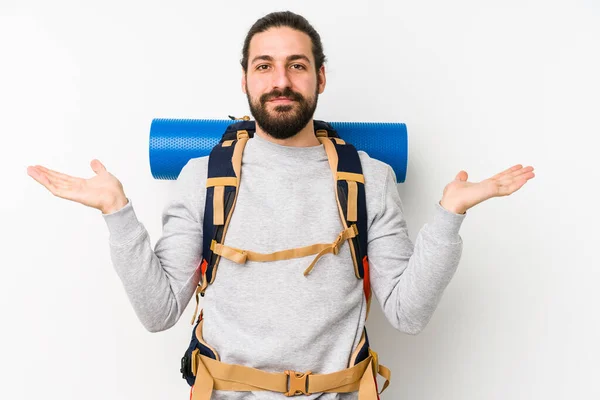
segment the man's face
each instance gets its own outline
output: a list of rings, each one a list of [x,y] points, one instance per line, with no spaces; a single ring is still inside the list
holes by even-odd
[[[287,27],[278,27],[254,35],[250,42],[247,73],[242,77],[242,89],[247,96],[251,112],[259,126],[267,133],[276,139],[284,139],[294,136],[310,122],[316,108],[318,96],[325,89],[325,75],[323,66],[317,73],[312,52],[312,45],[310,37],[304,33]]]

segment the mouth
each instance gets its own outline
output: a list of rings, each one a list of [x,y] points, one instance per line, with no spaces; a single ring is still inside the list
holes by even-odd
[[[269,102],[279,104],[285,104],[294,102],[295,101],[291,99],[286,97],[278,97],[270,100],[269,101]]]

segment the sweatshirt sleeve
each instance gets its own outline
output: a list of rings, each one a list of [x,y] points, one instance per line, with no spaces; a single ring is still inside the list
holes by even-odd
[[[398,330],[413,335],[418,334],[428,323],[459,264],[463,244],[458,230],[467,214],[457,214],[447,210],[436,202],[432,220],[424,225],[418,234],[414,246],[410,239],[395,178],[392,168],[388,168],[380,209],[375,215],[369,230],[368,252],[370,264],[371,287],[388,321]]]
[[[204,184],[206,175],[202,173],[202,159],[192,159],[184,166],[175,183],[173,192],[163,211],[162,217],[163,231],[153,250],[148,232],[137,217],[130,198],[127,205],[115,212],[103,215],[109,231],[109,246],[112,263],[121,280],[128,297],[138,317],[145,328],[153,333],[168,329],[177,322],[190,300],[200,279],[198,267],[202,256],[202,213],[205,194]]]

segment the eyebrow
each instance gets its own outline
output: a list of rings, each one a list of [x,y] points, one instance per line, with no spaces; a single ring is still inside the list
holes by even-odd
[[[302,54],[294,54],[294,55],[287,56],[286,61],[291,62],[289,61],[303,60],[310,64],[310,61],[308,57]],[[256,56],[252,61],[251,64],[253,64],[257,61],[261,60],[268,61],[274,61],[274,58],[268,55],[258,55],[260,56]]]

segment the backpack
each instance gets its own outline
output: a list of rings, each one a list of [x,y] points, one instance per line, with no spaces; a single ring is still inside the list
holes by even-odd
[[[308,275],[321,256],[330,253],[337,254],[342,244],[348,240],[356,277],[363,280],[364,293],[367,304],[367,317],[369,312],[371,296],[367,247],[367,216],[364,178],[358,152],[354,146],[344,142],[330,124],[323,121],[314,120],[314,128],[317,138],[324,145],[336,185],[336,196],[342,224],[344,229],[333,243],[319,244],[265,254],[228,247],[223,244],[229,223],[236,203],[241,174],[242,153],[247,142],[255,134],[255,122],[244,116],[241,121],[232,124],[227,127],[220,141],[211,151],[208,163],[207,187],[203,226],[203,258],[200,265],[201,279],[196,290],[196,307],[191,323],[194,327],[190,344],[181,360],[180,372],[192,389],[191,399],[209,399],[212,389],[233,390],[274,390],[284,392],[289,396],[321,391],[335,391],[336,386],[322,387],[308,383],[317,379],[315,375],[286,371],[280,379],[283,383],[270,387],[266,381],[269,377],[250,383],[224,384],[229,378],[215,376],[215,372],[231,376],[231,366],[220,362],[217,351],[202,339],[203,315],[201,311],[197,319],[199,296],[203,296],[208,285],[214,282],[221,256],[243,265],[246,261],[273,261],[315,255],[314,259],[303,274]],[[337,391],[354,391],[361,387],[361,391],[370,392],[369,398],[378,399],[376,375],[380,374],[387,379],[381,393],[389,385],[390,371],[378,363],[377,354],[370,349],[365,326],[359,345],[352,355],[347,372],[353,368],[354,384],[338,386]],[[203,378],[212,381],[209,391],[202,390],[204,398],[196,393],[195,385],[199,367],[204,371]],[[238,376],[259,375],[264,372],[241,366],[233,366],[238,368]],[[362,375],[370,376],[359,382],[355,376],[358,369],[363,371]],[[362,388],[367,385],[374,385],[374,391]],[[373,383],[362,384],[365,380]],[[205,367],[212,370],[207,372]]]

